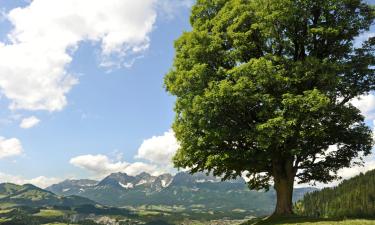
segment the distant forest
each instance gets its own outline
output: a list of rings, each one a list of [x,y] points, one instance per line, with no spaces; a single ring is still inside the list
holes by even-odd
[[[296,202],[295,208],[298,213],[306,216],[323,217],[375,217],[375,170],[367,172],[366,174],[361,174],[351,179],[343,181],[341,184],[333,188],[327,188],[306,194],[302,201]]]

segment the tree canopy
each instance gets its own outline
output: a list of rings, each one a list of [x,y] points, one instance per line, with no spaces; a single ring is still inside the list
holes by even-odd
[[[180,144],[180,148],[174,158],[174,163],[177,167],[190,168],[192,172],[210,171],[227,179],[234,178],[247,171],[249,179],[249,187],[253,189],[268,189],[273,183],[278,194],[278,202],[287,202],[276,212],[291,213],[291,194],[295,177],[300,183],[313,182],[329,182],[337,178],[337,170],[361,162],[361,157],[370,154],[373,143],[372,134],[359,110],[351,104],[352,100],[375,89],[374,63],[374,38],[369,38],[359,45],[358,36],[365,38],[364,32],[368,31],[374,20],[374,8],[360,0],[198,0],[192,11],[191,20],[192,30],[184,33],[175,43],[176,54],[173,67],[165,78],[166,90],[177,97],[175,108],[176,114],[173,129]]]

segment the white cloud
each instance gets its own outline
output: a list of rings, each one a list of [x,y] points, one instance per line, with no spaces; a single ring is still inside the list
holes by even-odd
[[[358,108],[366,118],[367,119],[371,120],[375,119],[375,95],[371,94],[367,95],[364,95],[352,100],[351,102],[354,106]]]
[[[157,4],[158,8],[160,8],[161,14],[168,19],[172,19],[180,12],[180,8],[190,8],[194,4],[195,0],[159,0]]]
[[[345,168],[339,171],[339,175],[344,179],[347,179],[357,175],[361,173],[364,173],[371,170],[375,169],[375,160],[370,160],[366,161],[364,166],[357,166],[350,168]]]
[[[145,172],[149,173],[153,175],[159,175],[165,172],[167,172],[160,168],[155,165],[145,163],[141,162],[134,162],[136,163],[131,163],[121,172],[124,172],[130,175],[136,175],[142,173],[140,172]]]
[[[70,160],[70,163],[74,165],[75,166],[88,170],[98,174],[103,174],[110,173],[116,171],[116,172],[124,170],[129,164],[124,162],[119,162],[115,163],[110,160],[107,156],[98,154],[100,155],[84,155],[75,157]]]
[[[34,116],[30,116],[32,117],[25,118],[21,121],[20,126],[20,127],[24,129],[28,129],[33,127],[37,125],[38,123],[39,125],[40,120],[36,117]]]
[[[25,183],[29,183],[32,184],[41,188],[45,188],[51,185],[61,182],[63,179],[51,177],[40,176],[32,179],[27,179],[23,182]]]
[[[67,102],[66,95],[78,81],[67,69],[72,60],[73,53],[82,41],[91,41],[100,45],[102,66],[128,66],[127,59],[135,57],[149,47],[149,33],[151,32],[156,19],[156,0],[79,0],[33,0],[26,8],[16,8],[7,13],[7,18],[15,28],[8,34],[8,43],[0,43],[0,91],[11,101],[10,108],[17,109],[57,111],[63,109]]]
[[[161,136],[155,136],[149,139],[143,141],[143,142],[138,150],[138,155],[137,153],[136,158],[140,159],[144,159],[153,163],[161,165],[170,165],[172,158],[176,152],[179,147],[179,145],[172,130],[166,132]]]
[[[111,160],[108,156],[97,154],[99,155],[84,155],[75,157],[70,160],[70,163],[75,166],[92,172],[95,176],[100,177],[106,176],[111,173],[122,172],[126,173],[130,175],[136,175],[142,172],[147,172],[155,175],[160,174],[162,170],[160,170],[157,166],[144,163],[140,162],[130,163],[121,161],[117,161]]]
[[[155,175],[169,172],[171,173],[175,172],[172,165],[171,159],[179,147],[173,131],[169,131],[160,136],[155,136],[149,139],[143,141],[135,158],[148,161],[148,163],[140,162],[135,162],[131,163],[122,161],[122,154],[117,149],[112,153],[113,157],[109,157],[101,154],[93,155],[89,154],[75,157],[70,160],[71,164],[82,169],[89,171],[98,177],[106,176],[111,173],[122,172],[132,175],[136,175],[142,172],[146,172]]]
[[[23,148],[21,143],[18,139],[14,138],[6,139],[4,137],[0,137],[0,159],[14,156],[21,155],[23,152]]]
[[[12,183],[20,185],[27,184],[32,184],[41,188],[45,188],[53,184],[55,184],[62,181],[62,179],[56,178],[49,178],[44,176],[40,176],[32,179],[27,179],[19,176],[9,175],[11,174],[0,173],[0,182],[3,183]]]

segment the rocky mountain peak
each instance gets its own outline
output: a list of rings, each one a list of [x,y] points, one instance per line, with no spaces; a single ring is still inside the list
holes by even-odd
[[[122,187],[126,187],[131,188],[129,187],[133,186],[133,182],[137,179],[135,177],[127,175],[128,174],[124,173],[118,172],[120,173],[113,173],[108,176],[98,183],[98,186],[105,186]]]

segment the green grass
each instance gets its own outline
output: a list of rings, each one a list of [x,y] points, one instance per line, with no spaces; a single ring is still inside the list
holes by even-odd
[[[17,206],[17,204],[13,203],[0,203],[0,209],[6,209],[13,208]]]
[[[242,224],[243,225],[375,225],[375,220],[357,219],[319,219],[307,218],[296,217],[292,218],[273,218],[259,219],[251,220],[247,222]]]
[[[0,214],[4,214],[9,213],[14,210],[12,209],[0,209]]]
[[[42,225],[75,225],[77,224],[67,223],[47,223],[45,224]]]
[[[45,217],[61,217],[65,215],[65,213],[64,212],[59,210],[55,210],[45,209],[46,210],[42,210],[38,213],[34,214],[34,216]]]
[[[69,225],[65,223],[49,223],[47,224],[42,224],[45,225]]]
[[[10,220],[11,219],[4,218],[0,218],[0,223],[9,222]]]
[[[161,212],[155,211],[142,210],[138,212],[138,215],[141,216],[157,216],[162,214]]]
[[[76,225],[74,224],[68,223],[70,224],[64,223],[49,223],[47,224],[42,224],[45,225]]]

